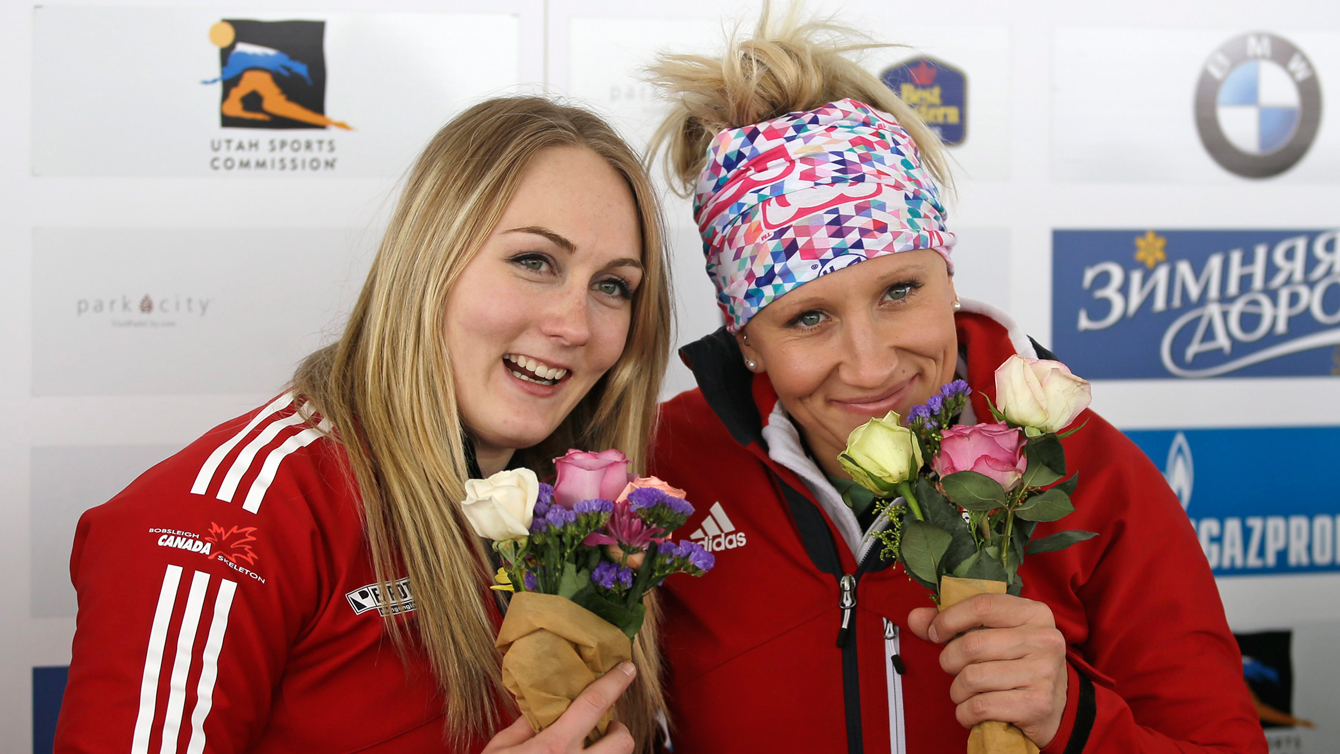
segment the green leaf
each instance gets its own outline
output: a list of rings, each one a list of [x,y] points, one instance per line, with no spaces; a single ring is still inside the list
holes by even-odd
[[[978,579],[1008,582],[1008,575],[1000,561],[999,550],[994,547],[989,547],[981,551],[976,561],[964,572],[964,577]]]
[[[1058,489],[1052,488],[1026,500],[1021,506],[1015,509],[1016,517],[1029,521],[1048,522],[1057,520],[1073,512],[1074,508],[1066,494]]]
[[[989,410],[996,422],[1005,423],[1006,419],[1003,413],[997,409],[991,400],[984,392],[982,396],[986,401]]]
[[[1024,454],[1028,461],[1021,483],[1025,488],[1038,488],[1050,485],[1061,479],[1061,475],[1049,467],[1034,454],[1029,452],[1029,447],[1025,446]]]
[[[941,561],[952,540],[951,535],[928,523],[915,520],[905,520],[901,537],[900,554],[906,569],[922,581],[934,584],[938,582]]]
[[[597,592],[594,588],[588,585],[574,594],[571,599],[576,604],[586,609],[619,629],[631,639],[635,637],[644,622],[646,609],[644,604],[639,603],[630,608],[611,600]]]
[[[1021,596],[1023,581],[1021,577],[1015,575],[1007,587],[1007,594],[1018,597]]]
[[[1057,489],[1063,492],[1068,496],[1073,495],[1078,483],[1078,472],[1077,472],[1066,480],[1057,485],[1054,489]]]
[[[1096,537],[1097,533],[1078,530],[1065,530],[1031,542],[1027,549],[1028,555],[1062,550],[1074,544]]]
[[[590,584],[590,572],[585,569],[579,571],[572,562],[566,562],[560,576],[557,595],[570,599],[582,589]]]
[[[1082,424],[1069,430],[1064,432],[1057,435],[1060,438],[1066,438],[1074,434],[1080,430],[1087,425],[1087,418]]]
[[[966,578],[969,570],[981,559],[982,555],[979,550],[974,549],[971,555],[958,564],[950,571],[951,575],[961,578]]]
[[[1029,439],[1024,451],[1031,461],[1035,460],[1043,464],[1056,474],[1057,480],[1066,474],[1064,449],[1054,434],[1045,434],[1041,436]]]
[[[950,544],[941,560],[939,569],[941,573],[953,573],[964,562],[977,552],[977,544],[966,526],[953,532]]]
[[[967,534],[967,525],[958,509],[945,498],[925,476],[918,478],[915,487],[915,493],[927,521],[942,530],[954,535],[960,530]]]
[[[941,483],[948,498],[957,505],[968,510],[984,511],[1005,506],[1006,494],[1000,484],[982,474],[971,471],[962,471],[943,477]]]

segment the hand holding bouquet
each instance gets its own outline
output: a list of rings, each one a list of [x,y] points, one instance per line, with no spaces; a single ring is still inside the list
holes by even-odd
[[[713,567],[714,557],[692,541],[671,542],[669,537],[694,511],[682,492],[655,478],[631,478],[625,456],[615,449],[593,454],[574,450],[556,461],[556,486],[539,483],[534,473],[525,469],[500,472],[485,480],[469,480],[463,510],[478,534],[492,541],[501,561],[498,588],[514,592],[496,643],[503,652],[503,682],[516,697],[521,711],[537,732],[552,724],[589,684],[619,663],[631,659],[632,643],[645,617],[644,594],[669,576],[681,573],[701,576]],[[609,724],[608,714],[596,728],[602,735]]]
[[[1019,595],[1023,584],[1017,572],[1026,554],[1059,550],[1094,536],[1091,532],[1063,531],[1035,541],[1031,539],[1037,523],[1057,520],[1074,511],[1069,497],[1078,483],[1077,475],[1068,476],[1059,432],[1069,426],[1089,403],[1089,385],[1057,362],[1012,356],[995,372],[998,407],[988,403],[996,422],[952,427],[952,421],[966,406],[971,389],[962,380],[949,383],[924,404],[909,410],[906,427],[895,412],[853,430],[839,461],[858,483],[875,493],[877,510],[888,514],[892,525],[876,535],[883,543],[885,556],[900,559],[909,576],[933,592],[941,611],[980,592]],[[969,740],[969,752],[1037,752],[1036,748],[1015,726],[988,722],[975,726]]]

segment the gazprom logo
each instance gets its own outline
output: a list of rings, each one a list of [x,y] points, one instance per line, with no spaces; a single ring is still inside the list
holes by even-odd
[[[1169,451],[1165,467],[1165,476],[1171,488],[1177,495],[1184,509],[1190,504],[1192,495],[1194,480],[1194,466],[1190,446],[1184,433],[1179,431],[1174,437]]]
[[[1053,244],[1054,330],[1056,349],[1079,374],[1098,379],[1332,375],[1340,339],[1340,230],[1258,231],[1131,231],[1055,231]]]

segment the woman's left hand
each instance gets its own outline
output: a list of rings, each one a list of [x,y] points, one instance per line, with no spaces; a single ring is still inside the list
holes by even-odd
[[[933,608],[916,608],[908,616],[909,627],[920,639],[947,645],[939,657],[942,668],[954,677],[950,696],[957,705],[956,719],[966,727],[989,720],[1013,723],[1040,748],[1045,748],[1057,734],[1064,711],[1067,693],[1066,639],[1056,627],[1052,612],[1046,604],[1010,595],[978,594],[939,613]]]

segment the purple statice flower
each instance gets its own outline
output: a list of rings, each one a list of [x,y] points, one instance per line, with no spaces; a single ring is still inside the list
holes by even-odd
[[[928,406],[924,405],[919,405],[910,409],[908,416],[909,423],[919,420],[925,421],[929,419],[932,413]]]
[[[615,576],[617,582],[625,589],[631,588],[634,578],[635,573],[633,569],[628,567],[619,567]]]
[[[943,408],[945,397],[942,393],[935,393],[930,396],[925,405],[931,414],[938,414]]]
[[[971,393],[971,388],[965,380],[959,379],[946,384],[941,388],[940,393],[946,398],[950,398],[960,394],[966,395]]]
[[[539,515],[538,508],[535,516],[534,514],[529,530],[531,534],[541,534],[547,531],[549,527],[548,522],[544,516]]]
[[[676,559],[682,557],[680,545],[672,541],[666,541],[657,544],[656,553],[663,559]]]
[[[687,560],[689,565],[698,570],[705,572],[711,570],[715,563],[715,557],[699,544],[689,540],[680,543],[679,548],[680,555]]]
[[[670,497],[664,491],[649,487],[634,489],[628,496],[627,499],[632,510],[636,510],[653,507],[661,503]]]
[[[537,591],[537,580],[535,574],[528,571],[524,573],[523,580],[524,587],[528,591]]]
[[[617,565],[608,561],[602,561],[592,570],[591,577],[592,582],[598,586],[608,590],[614,589],[619,569]]]
[[[537,500],[536,504],[533,510],[533,518],[542,518],[546,515],[552,505],[541,500]]]
[[[603,499],[588,499],[577,502],[573,507],[572,511],[577,514],[607,514],[612,513],[614,505],[611,501]]]
[[[578,515],[571,510],[555,505],[548,510],[545,517],[549,527],[556,528],[560,528],[576,521]]]
[[[537,504],[542,503],[547,507],[553,503],[554,487],[541,481],[538,486],[538,493]]]

